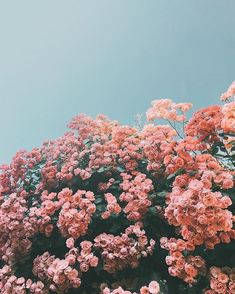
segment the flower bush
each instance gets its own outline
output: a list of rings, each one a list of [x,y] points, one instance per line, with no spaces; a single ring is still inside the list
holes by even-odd
[[[68,124],[69,131],[56,140],[44,142],[41,148],[36,148],[29,152],[22,150],[16,153],[10,164],[1,166],[0,183],[0,289],[3,294],[49,293],[116,294],[198,293],[211,294],[217,293],[226,294],[235,293],[235,190],[234,186],[235,168],[235,82],[221,97],[223,105],[210,106],[196,112],[188,122],[185,113],[193,106],[188,103],[175,103],[169,99],[154,100],[147,114],[148,121],[141,127],[124,126],[99,114],[95,120],[83,114],[76,117]],[[167,124],[158,124],[157,119],[165,120]]]

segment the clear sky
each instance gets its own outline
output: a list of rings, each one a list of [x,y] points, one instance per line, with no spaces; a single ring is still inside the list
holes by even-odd
[[[179,102],[192,102],[195,109],[217,103],[219,96],[235,78],[235,0],[74,0],[0,1],[0,100],[1,104],[0,123],[0,163],[8,162],[18,149],[30,149],[41,145],[42,141],[62,135],[66,129],[66,125],[75,114],[84,113],[94,116],[99,113],[103,113],[126,124],[133,124],[137,113],[144,113],[154,98],[171,98]]]

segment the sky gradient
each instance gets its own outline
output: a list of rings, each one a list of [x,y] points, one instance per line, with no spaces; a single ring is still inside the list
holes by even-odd
[[[54,0],[22,1],[5,1],[0,3],[0,34],[1,38],[0,55],[0,99],[1,105],[0,124],[0,163],[8,163],[17,150],[39,147],[45,139],[53,139],[63,134],[70,119],[77,114],[86,113],[94,117],[96,114],[103,113],[126,124],[133,124],[137,113],[145,113],[153,99],[162,98],[171,98],[178,102],[192,102],[195,109],[218,103],[219,96],[235,78],[235,0],[146,0],[92,0],[74,0],[66,1]]]

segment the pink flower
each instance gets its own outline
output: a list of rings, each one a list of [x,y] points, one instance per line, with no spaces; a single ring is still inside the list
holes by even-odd
[[[85,263],[81,263],[80,266],[80,270],[83,272],[87,272],[89,269],[89,265]]]
[[[73,270],[69,271],[67,275],[70,280],[73,280],[77,278],[78,276],[78,271],[75,269],[71,269]]]
[[[86,251],[90,251],[91,247],[92,247],[92,243],[89,241],[82,241],[80,244],[80,245],[82,249],[82,250]]]
[[[66,241],[66,246],[70,249],[74,247],[74,239],[72,238],[68,238]]]
[[[158,294],[160,290],[160,287],[158,283],[159,282],[153,281],[151,282],[150,283],[148,287],[151,294]]]
[[[198,190],[198,191],[203,188],[203,183],[201,181],[194,179],[196,180],[191,180],[189,184],[189,188],[193,190]]]
[[[95,256],[91,258],[90,262],[90,266],[92,267],[96,267],[98,264],[99,259]]]

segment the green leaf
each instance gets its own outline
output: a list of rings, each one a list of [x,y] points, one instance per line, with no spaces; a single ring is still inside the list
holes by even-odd
[[[123,167],[119,166],[117,167],[117,171],[121,173],[125,171],[125,169]]]
[[[103,202],[103,198],[100,196],[96,197],[96,198],[94,202],[95,204],[99,204]]]

